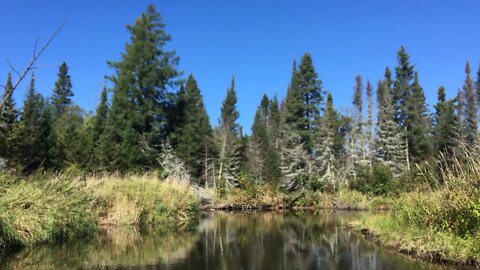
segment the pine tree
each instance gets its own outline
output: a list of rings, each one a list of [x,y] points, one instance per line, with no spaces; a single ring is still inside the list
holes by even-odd
[[[320,112],[322,104],[324,92],[322,88],[322,81],[318,79],[318,76],[315,70],[311,56],[309,53],[305,53],[300,64],[296,77],[298,89],[302,98],[302,107],[303,117],[297,120],[301,124],[300,134],[304,143],[305,148],[309,154],[313,152],[314,137],[319,128],[318,124],[320,120],[321,112]]]
[[[203,177],[204,184],[206,180],[205,175],[208,165],[204,163],[209,160],[213,154],[212,137],[213,136],[208,115],[206,111],[201,93],[193,74],[189,75],[184,89],[179,92],[179,104],[177,110],[178,115],[181,115],[183,119],[179,121],[178,125],[171,136],[175,141],[175,151],[177,156],[184,161],[187,169],[197,182]]]
[[[73,104],[71,98],[74,94],[72,90],[72,85],[70,76],[68,73],[68,67],[65,62],[60,65],[58,75],[58,79],[55,84],[55,87],[53,91],[52,99],[52,103],[55,116],[57,117],[65,113],[66,109]]]
[[[280,134],[281,118],[282,118],[279,106],[278,100],[276,95],[274,95],[274,96],[270,101],[269,105],[268,126],[268,131],[271,145],[278,151],[280,148]]]
[[[101,161],[102,152],[101,146],[102,142],[101,139],[105,131],[107,125],[108,115],[108,95],[106,86],[105,84],[101,93],[100,101],[97,107],[95,116],[93,117],[90,135],[91,142],[89,146],[93,148],[89,151],[91,152],[91,161],[90,168],[104,169],[104,165]]]
[[[476,98],[476,94],[474,88],[474,84],[470,72],[470,65],[468,61],[466,62],[465,71],[466,75],[463,87],[463,95],[464,107],[463,118],[465,130],[465,141],[468,145],[472,146],[478,140],[477,131],[478,118],[477,120],[478,108]]]
[[[411,92],[411,86],[413,78],[414,72],[414,66],[411,65],[409,61],[409,56],[406,51],[406,49],[402,46],[397,54],[398,65],[399,66],[395,67],[396,77],[395,81],[393,83],[392,95],[395,112],[395,119],[399,128],[405,128],[405,123],[407,116],[407,100]]]
[[[353,156],[353,163],[356,164],[366,165],[368,161],[367,160],[367,155],[365,146],[364,122],[362,113],[363,109],[363,85],[361,76],[357,75],[355,78],[353,101],[354,109],[355,113],[352,134]]]
[[[461,142],[465,142],[465,137],[464,118],[464,114],[463,116],[464,110],[464,100],[462,96],[462,92],[461,89],[457,89],[457,94],[455,98],[455,105],[456,103],[455,109],[455,113],[458,120],[458,124],[457,128],[459,135],[459,139]]]
[[[250,165],[250,170],[252,177],[255,182],[265,182],[267,178],[266,166],[267,154],[270,149],[269,140],[267,130],[267,121],[265,113],[262,110],[262,104],[257,109],[252,126],[252,132],[251,141],[249,149]],[[262,101],[263,104],[263,98]]]
[[[161,143],[166,137],[167,126],[165,109],[168,103],[167,90],[176,84],[176,79],[179,74],[176,68],[178,60],[173,51],[167,51],[163,48],[171,38],[165,31],[160,14],[156,11],[153,5],[149,5],[145,13],[136,20],[134,25],[128,25],[127,29],[131,36],[130,42],[126,44],[125,51],[122,55],[122,60],[118,62],[108,62],[109,66],[115,70],[115,75],[109,78],[113,83],[113,92],[112,103],[109,113],[109,126],[106,130],[110,133],[105,135],[110,141],[102,148],[111,150],[109,169],[124,171],[134,169],[143,169],[156,166],[155,158],[161,150]],[[141,144],[148,146],[156,151],[147,151]]]
[[[10,136],[17,117],[17,113],[15,109],[15,105],[12,96],[5,100],[4,106],[0,112],[0,158],[9,158],[11,154],[11,150],[7,142]],[[12,87],[12,80],[10,72],[7,77],[7,81],[5,85],[5,90],[2,96],[1,95],[1,100],[4,100],[7,93],[11,91]]]
[[[242,157],[241,149],[242,145],[242,140],[241,128],[237,122],[239,115],[239,113],[236,108],[237,98],[236,96],[234,79],[232,79],[231,87],[227,91],[227,93],[222,105],[220,123],[217,134],[217,140],[219,152],[218,171],[218,183],[221,190],[230,189],[239,185],[238,179],[240,171],[240,164]]]
[[[373,134],[372,135],[373,123],[373,89],[371,84],[369,80],[367,82],[366,91],[368,111],[367,112],[366,136],[366,144],[368,144],[368,160],[370,164],[371,165],[373,161],[374,153],[375,150]]]
[[[391,169],[395,177],[399,177],[404,173],[406,157],[405,147],[402,130],[399,131],[395,120],[395,109],[393,105],[392,96],[388,94],[384,94],[382,102],[378,103],[383,105],[378,110],[383,112],[382,117],[377,120],[377,149],[376,154],[377,160]],[[385,81],[379,81],[377,94],[378,93],[388,93],[388,83]]]
[[[325,108],[325,113],[323,117],[316,143],[316,147],[318,154],[316,160],[319,178],[315,179],[318,184],[314,184],[314,188],[319,188],[317,187],[328,185],[334,188],[336,183],[335,171],[335,138],[337,134],[337,127],[335,119],[336,117],[336,113],[333,107],[333,98],[330,92],[327,96],[327,100]]]
[[[455,154],[455,150],[458,146],[459,135],[457,131],[458,123],[458,119],[455,113],[455,106],[453,100],[446,101],[445,89],[443,86],[438,89],[438,100],[435,106],[434,105],[435,111],[434,123],[435,125],[433,131],[433,138],[436,154],[443,153],[447,157],[451,157]]]
[[[282,127],[282,139],[281,162],[282,179],[281,180],[281,188],[286,191],[293,191],[305,188],[305,186],[308,176],[307,167],[309,162],[309,154],[305,151],[301,137],[296,129],[292,128],[289,123],[284,123]]]
[[[422,161],[431,155],[432,149],[429,136],[432,124],[428,114],[428,110],[425,103],[425,96],[422,88],[419,83],[418,74],[415,70],[414,75],[414,80],[411,89],[411,94],[407,97],[406,108],[406,114],[405,123],[407,134],[406,134],[408,146],[408,152],[410,156],[410,160],[417,163]]]
[[[303,108],[303,98],[301,94],[300,90],[298,86],[298,72],[295,61],[294,59],[293,65],[291,81],[288,88],[287,94],[284,105],[285,104],[284,108],[285,110],[284,114],[285,122],[286,123],[294,128],[298,131],[303,129],[301,121],[304,115]]]
[[[23,173],[32,173],[41,167],[48,168],[50,164],[51,134],[51,129],[52,119],[50,106],[48,101],[43,98],[41,94],[35,92],[35,78],[33,73],[28,90],[24,100],[23,110],[20,115],[20,121],[15,124],[13,135],[11,140],[11,144],[15,149],[15,153],[13,162],[20,166]]]

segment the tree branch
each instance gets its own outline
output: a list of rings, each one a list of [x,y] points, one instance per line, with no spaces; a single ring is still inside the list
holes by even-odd
[[[37,54],[36,49],[36,48],[38,41],[35,44],[35,46],[32,60],[30,62],[21,74],[19,72],[19,77],[11,89],[10,89],[6,93],[2,100],[0,102],[0,115],[4,113],[3,112],[4,106],[6,102],[12,95],[15,90],[28,73],[33,67],[33,66],[37,60],[54,39],[63,27],[64,23],[57,28],[57,29],[50,37],[48,41],[45,44],[38,52]],[[13,71],[18,73],[14,68]]]

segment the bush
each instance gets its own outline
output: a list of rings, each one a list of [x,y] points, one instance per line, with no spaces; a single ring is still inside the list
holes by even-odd
[[[380,163],[373,163],[372,168],[367,165],[357,167],[357,176],[356,180],[352,181],[351,188],[360,192],[377,196],[382,196],[395,195],[399,193],[399,180],[394,178],[392,173],[389,167],[384,165]]]

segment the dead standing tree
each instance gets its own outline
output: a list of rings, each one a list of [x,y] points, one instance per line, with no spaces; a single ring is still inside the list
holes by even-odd
[[[37,60],[45,50],[51,43],[63,27],[63,23],[50,37],[43,47],[38,51],[36,49],[36,43],[34,48],[33,57],[27,66],[23,71],[22,73],[16,72],[19,76],[19,77],[12,87],[12,88],[7,91],[2,100],[0,100],[0,116],[4,115],[3,114],[4,108],[6,102],[12,95],[15,90],[31,70],[34,69],[34,65]]]

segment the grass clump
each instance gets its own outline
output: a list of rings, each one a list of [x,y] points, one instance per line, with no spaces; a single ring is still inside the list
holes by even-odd
[[[70,174],[56,175],[45,175],[37,174],[25,179],[17,180],[0,175],[0,250],[13,246],[27,246],[39,243],[63,241],[93,235],[99,226],[135,225],[156,224],[163,229],[178,228],[193,224],[198,210],[199,199],[186,182],[175,182],[161,181],[156,177],[147,175],[122,177],[108,176],[99,178],[95,177],[75,176]]]
[[[51,241],[68,240],[77,237],[92,235],[96,230],[96,219],[94,214],[90,208],[91,197],[86,189],[81,183],[73,181],[68,181],[60,177],[47,181],[21,181],[15,184],[3,185],[3,191],[0,198],[0,247],[13,246],[26,246],[31,244]]]
[[[94,208],[97,213],[100,225],[128,225],[157,224],[165,226],[172,225],[187,224],[196,217],[199,204],[199,199],[190,189],[188,183],[184,182],[177,182],[159,181],[155,176],[143,175],[145,176],[115,177],[93,178],[87,180],[87,184],[92,191],[94,199]]]

